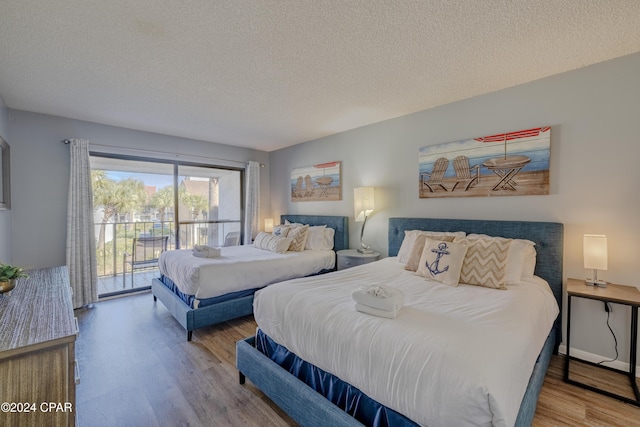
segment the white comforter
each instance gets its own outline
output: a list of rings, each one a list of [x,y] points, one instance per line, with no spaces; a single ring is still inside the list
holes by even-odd
[[[216,258],[200,258],[193,255],[191,250],[175,250],[163,252],[159,259],[159,271],[171,279],[181,292],[202,299],[215,297],[233,292],[262,287],[276,282],[310,275],[325,269],[332,269],[335,264],[335,251],[308,250],[281,254],[256,248],[250,245],[221,247],[221,256]]]
[[[548,284],[538,278],[500,290],[464,285],[455,288],[429,281],[404,270],[396,258],[387,258],[380,261],[326,275],[275,284],[257,292],[254,302],[254,315],[259,327],[274,340],[302,358],[353,385],[375,400],[403,414],[419,424],[431,426],[513,426],[536,359],[559,311]],[[401,289],[405,295],[405,304],[394,320],[356,312],[351,292],[362,284],[383,284]]]

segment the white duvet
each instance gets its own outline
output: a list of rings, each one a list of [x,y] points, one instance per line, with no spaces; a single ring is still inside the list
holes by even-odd
[[[431,426],[513,426],[536,359],[559,311],[551,290],[544,280],[537,278],[501,290],[465,285],[454,287],[428,281],[407,271],[394,257],[325,275],[275,284],[257,292],[254,302],[254,315],[260,329],[276,341],[303,359],[335,375],[358,388],[373,399],[403,414],[419,424]],[[405,295],[405,304],[395,319],[382,318],[355,311],[351,291],[363,285],[383,284],[401,289]]]
[[[311,275],[325,269],[332,269],[335,264],[335,251],[307,250],[300,252],[288,252],[281,254],[256,248],[250,245],[221,247],[221,256],[214,258],[202,258],[194,256],[191,250],[175,250],[163,252],[159,258],[159,269],[162,274],[170,278],[183,294],[193,295],[199,299],[211,298],[234,292],[262,287],[280,281]]]

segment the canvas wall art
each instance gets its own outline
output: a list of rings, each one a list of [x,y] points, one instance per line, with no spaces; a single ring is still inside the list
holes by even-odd
[[[419,198],[446,197],[509,196],[518,195],[545,195],[549,193],[550,126],[541,127],[481,137],[425,147],[419,149]]]
[[[336,201],[341,200],[342,189],[341,184],[341,162],[336,161],[297,168],[293,169],[291,173],[291,200],[295,202],[302,201]]]

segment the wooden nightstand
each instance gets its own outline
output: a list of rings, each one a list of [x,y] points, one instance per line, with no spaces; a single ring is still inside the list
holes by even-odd
[[[585,285],[585,280],[567,279],[567,335],[564,377],[565,382],[624,401],[640,407],[640,394],[636,380],[637,342],[638,336],[638,310],[640,306],[640,292],[636,287],[609,284],[604,288]],[[578,297],[631,306],[631,331],[629,365],[629,371],[624,371],[590,362],[584,361],[570,355],[571,311],[572,297]],[[629,380],[635,396],[635,400],[574,380],[569,378],[570,360],[579,360],[583,363],[625,374]]]
[[[341,250],[337,252],[337,269],[341,270],[356,266],[365,264],[379,260],[380,256],[380,252],[374,252],[369,254],[365,254],[361,253],[354,249],[349,249],[347,250]]]

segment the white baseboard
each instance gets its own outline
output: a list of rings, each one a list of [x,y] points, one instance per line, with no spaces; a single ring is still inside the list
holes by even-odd
[[[587,361],[594,363],[598,363],[604,360],[609,360],[610,358],[579,350],[575,348],[571,350],[571,356]],[[600,365],[605,366],[619,370],[629,372],[629,363],[624,362],[618,360],[611,362],[604,362]],[[560,344],[558,351],[561,354],[566,355],[566,347],[564,344]],[[636,365],[636,377],[640,379],[640,365]]]

